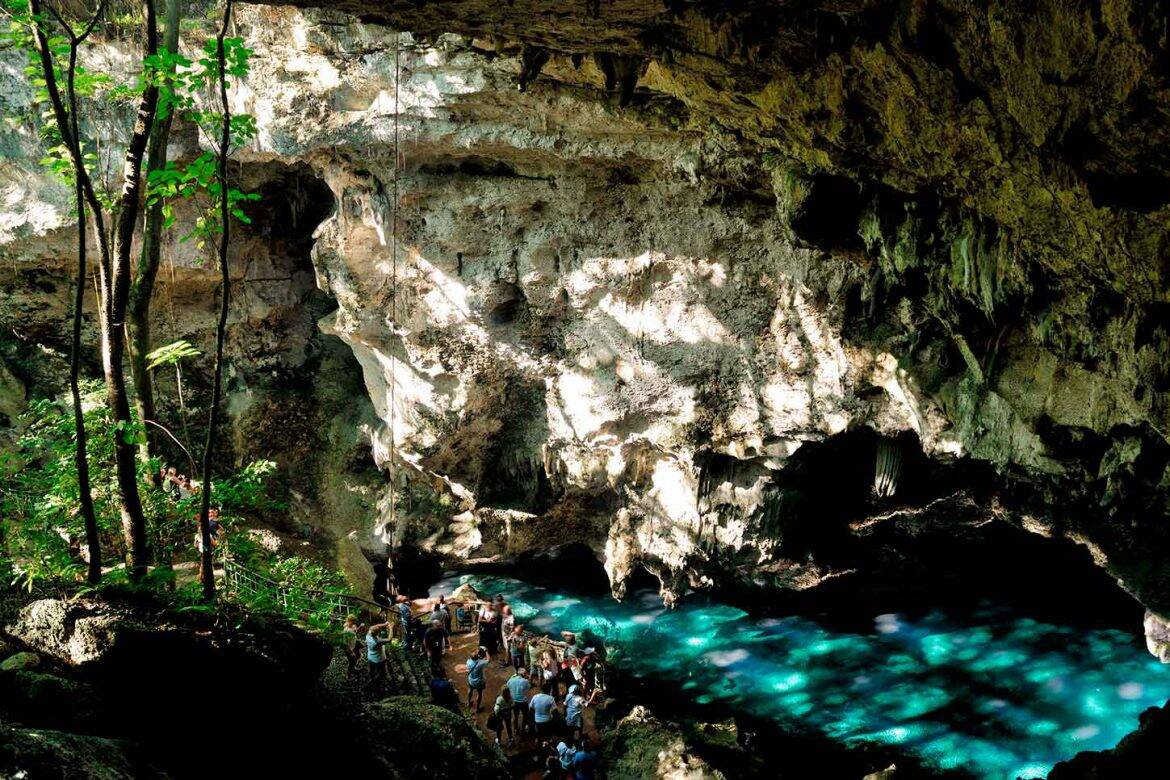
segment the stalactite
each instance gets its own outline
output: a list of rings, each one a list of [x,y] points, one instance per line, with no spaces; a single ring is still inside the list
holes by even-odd
[[[518,79],[518,88],[520,92],[525,92],[530,84],[536,80],[545,64],[549,61],[550,55],[547,50],[533,46],[525,45],[521,54],[521,68]]]
[[[879,498],[890,498],[896,493],[898,480],[900,476],[902,464],[901,446],[897,440],[881,437],[877,442],[874,482],[874,491]]]
[[[644,57],[603,53],[596,53],[593,58],[605,77],[605,89],[612,94],[616,92],[619,106],[624,107],[630,104],[639,78],[648,64]]]

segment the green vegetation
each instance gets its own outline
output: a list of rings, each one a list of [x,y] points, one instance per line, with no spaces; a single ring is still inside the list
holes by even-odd
[[[204,599],[215,599],[209,518],[213,499],[226,533],[241,516],[274,507],[263,484],[275,466],[262,461],[214,479],[211,470],[222,390],[223,355],[230,284],[227,268],[231,221],[248,223],[243,205],[260,197],[230,186],[227,160],[233,149],[254,137],[257,128],[250,114],[231,115],[227,92],[233,80],[247,76],[249,52],[240,38],[229,36],[232,0],[220,5],[222,23],[193,60],[179,53],[178,36],[182,21],[177,0],[144,0],[140,13],[122,0],[104,0],[96,5],[38,0],[4,0],[3,42],[27,54],[26,72],[42,111],[38,130],[46,152],[41,164],[72,187],[78,227],[78,271],[72,297],[71,410],[55,400],[35,401],[19,424],[20,441],[1,463],[0,576],[29,590],[44,582],[67,588],[78,581],[86,559],[91,587],[102,579],[102,548],[118,550],[125,556],[127,577],[136,582],[146,577],[151,556],[159,567],[148,579],[172,584],[166,573],[189,546],[192,520],[198,522],[204,552],[200,567]],[[221,273],[213,390],[203,452],[201,493],[181,498],[158,489],[160,432],[182,449],[195,473],[179,364],[201,357],[186,341],[155,348],[150,342],[149,309],[163,228],[173,226],[176,198],[197,198],[205,208],[186,237],[213,251]],[[86,231],[91,219],[98,250],[97,272],[105,399],[81,378],[84,289],[88,286]],[[142,66],[127,84],[86,68],[82,50],[93,37],[124,39],[141,29]],[[164,364],[176,368],[185,443],[156,422],[151,372]],[[165,159],[170,120],[177,114],[196,125],[210,149],[178,164]],[[98,139],[119,134],[101,126],[112,105],[137,112],[120,167],[114,151]],[[307,561],[267,565],[277,580],[334,585]],[[139,235],[143,255],[135,268],[130,254]],[[159,5],[165,9],[165,31],[160,41]],[[135,413],[125,374],[129,359]],[[121,169],[124,181],[114,181],[110,171]],[[138,214],[145,204],[145,233]]]
[[[56,399],[35,400],[17,423],[22,432],[14,450],[0,453],[0,474],[4,487],[0,500],[0,538],[5,542],[0,559],[9,584],[31,589],[39,585],[64,589],[73,588],[86,572],[80,554],[85,532],[77,506],[77,475],[73,460],[75,443],[72,410]],[[91,486],[101,543],[106,549],[120,549],[118,487],[111,454],[116,428],[97,382],[84,382],[82,400],[87,431],[93,432]],[[190,557],[198,497],[179,498],[150,487],[147,481],[159,468],[157,459],[140,463],[139,474],[151,546],[157,561],[165,567],[175,561]],[[212,484],[214,502],[221,508],[221,522],[228,534],[247,517],[281,508],[268,495],[267,480],[276,467],[271,461],[256,461]],[[126,440],[135,441],[145,433],[136,423],[117,432]]]

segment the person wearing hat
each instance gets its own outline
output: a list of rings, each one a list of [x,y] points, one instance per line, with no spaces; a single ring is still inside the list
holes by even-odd
[[[586,700],[580,695],[579,686],[574,684],[569,687],[565,702],[565,711],[566,725],[570,738],[579,738],[584,736],[583,714]]]

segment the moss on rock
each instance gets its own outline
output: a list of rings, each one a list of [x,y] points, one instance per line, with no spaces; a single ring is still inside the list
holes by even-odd
[[[394,778],[458,777],[463,778],[506,778],[508,774],[502,755],[487,744],[470,725],[456,714],[413,696],[396,696],[364,707],[359,722],[364,733],[362,741],[370,747],[370,760],[376,770]]]

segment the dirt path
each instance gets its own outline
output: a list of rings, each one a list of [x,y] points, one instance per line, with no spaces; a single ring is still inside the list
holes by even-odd
[[[466,663],[478,647],[478,634],[474,631],[455,634],[451,639],[451,647],[444,659],[444,669],[460,696],[461,705],[465,716],[469,716],[477,727],[489,741],[494,740],[494,733],[487,728],[486,721],[501,690],[512,673],[512,666],[500,667],[499,658],[493,658],[486,675],[486,684],[481,711],[473,714],[466,707],[468,687],[466,669]],[[531,736],[508,745],[505,733],[503,748],[505,755],[512,756],[530,753],[539,748]],[[584,723],[586,736],[592,743],[597,740],[597,732],[594,725],[593,708],[586,708],[584,712]]]

